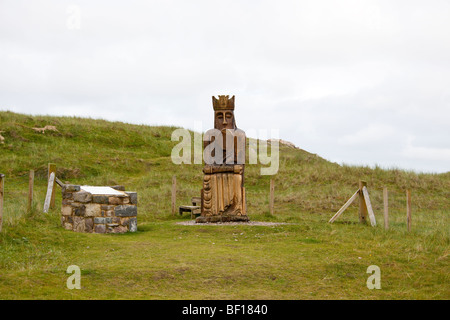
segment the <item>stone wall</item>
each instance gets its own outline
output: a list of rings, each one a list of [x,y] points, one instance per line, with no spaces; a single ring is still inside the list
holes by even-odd
[[[62,189],[62,211],[61,222],[63,227],[68,230],[72,230],[77,232],[96,233],[116,233],[133,232],[137,231],[137,192],[125,192],[123,186],[116,186],[111,188],[124,192],[120,195],[94,195],[81,189],[81,185],[65,185]]]

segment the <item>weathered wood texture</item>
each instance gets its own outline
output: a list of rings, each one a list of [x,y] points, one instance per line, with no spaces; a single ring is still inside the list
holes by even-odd
[[[359,181],[359,219],[361,223],[367,223],[367,216],[368,214],[366,202],[365,203],[364,196],[363,191],[362,191],[364,186],[367,186],[367,183],[364,181]]]
[[[185,212],[191,213],[190,214],[192,219],[195,217],[200,215],[201,213],[201,207],[199,206],[187,206],[183,205],[179,207],[179,214],[181,215]]]
[[[172,214],[175,215],[176,213],[176,176],[173,176],[172,179],[172,195],[171,199],[172,209]]]
[[[269,203],[270,214],[273,215],[274,213],[274,179],[271,179],[270,182],[270,205]]]
[[[412,217],[411,202],[411,194],[410,190],[408,190],[406,191],[407,203],[407,229],[409,233],[411,230]]]
[[[201,213],[201,197],[192,197],[191,200],[192,206],[184,205],[179,206],[179,214],[181,215],[185,212],[191,213],[190,214],[192,219],[195,217],[200,215]]]
[[[219,99],[213,98],[214,120],[214,131],[222,134],[222,139],[217,140],[212,136],[204,140],[204,148],[210,147],[214,147],[211,156],[205,162],[202,193],[201,216],[196,219],[196,223],[217,222],[242,221],[248,221],[246,210],[244,181],[245,151],[245,132],[236,127],[234,114],[235,102],[235,98],[224,95],[219,95]]]
[[[375,217],[370,200],[369,194],[365,185],[363,188],[363,193],[364,199],[369,217],[371,225],[371,226],[375,227],[376,225],[376,221]]]
[[[55,208],[55,192],[56,186],[57,185],[53,184],[51,196],[50,207],[51,209]],[[51,173],[55,173],[55,178],[56,176],[56,164],[52,163],[49,163],[48,166],[48,176],[49,180],[50,178]]]
[[[242,199],[243,203],[242,208],[243,215],[246,215],[247,210],[246,199],[246,191],[244,186],[242,189]]]
[[[192,206],[200,206],[201,204],[201,197],[192,197],[191,200]]]
[[[57,185],[58,185],[62,188],[65,184],[55,176],[55,181]]]
[[[43,208],[44,213],[48,213],[49,208],[51,204],[51,200],[53,192],[54,186],[55,174],[53,171],[50,175],[48,182],[48,185],[47,192],[44,205],[44,210]]]
[[[358,196],[359,192],[359,190],[357,190],[351,197],[339,210],[329,221],[329,223],[333,223],[345,210],[349,207]]]
[[[27,208],[28,212],[30,212],[32,207],[33,199],[34,180],[34,170],[30,170],[29,175],[29,182],[28,199],[28,203]]]

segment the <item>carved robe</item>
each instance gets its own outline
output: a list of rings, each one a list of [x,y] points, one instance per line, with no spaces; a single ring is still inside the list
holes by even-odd
[[[234,117],[234,96],[230,99],[226,96],[219,96],[219,100],[213,97],[213,104],[215,112],[215,126],[216,132],[224,133],[228,130],[236,135],[227,144],[224,134],[222,142],[217,145],[213,152],[213,157],[215,152],[220,151],[221,155],[210,161],[205,160],[206,164],[203,170],[204,175],[203,182],[203,188],[201,192],[201,216],[196,219],[197,223],[208,222],[247,221],[245,196],[244,179],[245,145],[245,133],[236,127]],[[217,139],[210,141],[205,141],[205,148]],[[234,153],[226,152],[233,148]]]

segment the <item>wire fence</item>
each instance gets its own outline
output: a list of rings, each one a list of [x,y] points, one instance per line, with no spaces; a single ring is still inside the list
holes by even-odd
[[[7,176],[2,178],[4,188],[0,194],[2,204],[1,209],[2,224],[11,226],[18,222],[23,217],[31,212],[42,211],[47,191],[47,174],[39,173],[32,182],[33,189],[30,193],[30,182],[25,180],[25,173],[21,179],[14,179],[14,183],[8,184]],[[411,218],[413,226],[421,225],[423,227],[442,227],[450,223],[449,207],[439,207],[433,197],[427,198],[427,195],[420,194],[414,190],[411,194]],[[191,186],[184,185],[184,180],[180,179],[174,193],[171,178],[161,184],[162,192],[157,195],[158,199],[145,197],[143,207],[147,210],[150,206],[154,209],[152,213],[155,217],[155,212],[165,212],[172,215],[178,212],[177,205],[190,202],[191,196],[199,196],[199,190],[193,191]],[[405,227],[407,223],[407,201],[406,190],[390,188],[387,195],[389,227]],[[383,187],[369,187],[367,189],[370,196],[370,200],[378,225],[384,225],[384,198]],[[267,194],[258,192],[252,195],[250,187],[246,190],[250,199],[256,198],[255,203],[248,206],[250,208],[264,206],[267,199],[269,205],[267,211],[276,215],[277,200],[274,194],[274,186],[267,187]],[[357,213],[359,206],[357,198],[348,208],[347,216],[340,219],[357,221]],[[320,193],[315,196],[318,204],[321,198],[330,197],[335,198],[334,196]],[[162,194],[166,195],[173,201],[159,201]],[[290,198],[285,196],[283,204],[289,203]],[[444,190],[440,197],[445,199],[446,195]],[[30,207],[30,194],[32,195],[32,201]],[[58,187],[53,192],[58,193]],[[58,205],[62,201],[58,198]],[[333,203],[340,203],[334,199]],[[310,203],[315,206],[316,201]],[[415,202],[416,197],[420,200]],[[434,190],[433,196],[437,194]],[[326,205],[330,204],[329,200]]]

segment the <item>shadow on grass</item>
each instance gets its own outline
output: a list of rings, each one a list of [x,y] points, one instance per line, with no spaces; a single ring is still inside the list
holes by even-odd
[[[359,225],[360,223],[361,222],[347,221],[334,221],[333,224],[337,224],[337,225],[341,224],[346,225]]]

